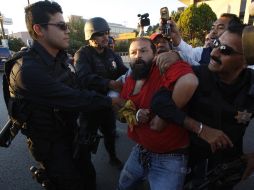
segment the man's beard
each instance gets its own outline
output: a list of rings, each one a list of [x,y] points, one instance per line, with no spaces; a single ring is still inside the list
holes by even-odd
[[[130,66],[132,70],[131,75],[134,80],[138,80],[145,79],[147,78],[151,69],[152,64],[152,60],[151,60],[147,62],[145,62],[145,61],[141,59],[138,59],[136,60],[130,64]]]

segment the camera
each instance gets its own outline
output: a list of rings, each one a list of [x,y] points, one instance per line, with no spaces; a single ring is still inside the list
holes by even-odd
[[[146,14],[141,14],[143,15],[139,14],[136,16],[140,17],[140,26],[142,27],[151,25],[150,24],[150,20],[149,17],[148,19],[149,15],[148,13],[144,13]]]
[[[162,35],[166,37],[170,36],[171,29],[170,28],[170,23],[169,25],[168,20],[170,20],[168,8],[167,7],[163,7],[160,9],[161,21],[162,21],[161,25]]]

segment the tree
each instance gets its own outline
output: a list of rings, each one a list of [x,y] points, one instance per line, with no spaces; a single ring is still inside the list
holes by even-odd
[[[23,47],[27,45],[20,39],[22,38],[16,38],[10,37],[8,40],[9,49],[16,52],[20,50],[22,46]]]
[[[199,13],[200,17],[200,21],[202,28],[200,28],[200,32],[203,31],[203,33],[199,33],[202,35],[200,36],[198,37],[202,37],[202,41],[204,42],[205,36],[211,29],[211,27],[213,23],[217,18],[216,14],[213,12],[210,6],[204,3],[202,3],[198,8]]]
[[[183,11],[181,10],[177,11],[172,11],[170,16],[172,20],[174,20],[176,22],[179,20],[180,16],[181,15]]]
[[[191,5],[185,10],[183,12],[180,16],[179,20],[178,20],[177,24],[180,30],[183,39],[188,42],[191,41],[197,41],[198,38],[201,42],[204,42],[205,36],[205,34],[209,32],[211,28],[213,22],[217,19],[215,14],[209,6],[209,5],[203,3],[203,4],[197,7],[196,5]]]
[[[85,44],[84,26],[84,19],[83,21],[82,17],[76,16],[70,16],[69,19],[69,23],[68,23],[70,31],[70,45],[68,49],[68,53],[72,54],[73,55],[79,48]]]

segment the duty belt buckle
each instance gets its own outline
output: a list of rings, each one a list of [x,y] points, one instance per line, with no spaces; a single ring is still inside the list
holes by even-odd
[[[150,168],[151,163],[149,162],[151,161],[150,157],[150,153],[146,150],[140,150],[139,157],[139,161],[143,168],[146,169]]]

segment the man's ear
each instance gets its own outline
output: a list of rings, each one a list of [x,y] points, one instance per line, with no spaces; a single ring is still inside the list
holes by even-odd
[[[93,39],[90,39],[89,42],[90,45],[95,46],[93,45],[98,45],[97,41]]]
[[[34,33],[35,31],[36,36],[43,36],[42,27],[38,24],[34,24],[33,27]]]

